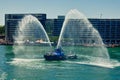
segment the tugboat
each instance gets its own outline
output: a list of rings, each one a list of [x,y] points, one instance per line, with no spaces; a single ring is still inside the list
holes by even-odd
[[[63,49],[57,48],[59,49],[55,49],[55,51],[50,53],[45,54],[44,56],[45,60],[51,61],[54,60],[66,60],[66,56],[65,56],[63,51],[61,50]]]
[[[56,48],[58,49],[54,49],[56,50],[50,53],[45,54],[44,56],[45,60],[50,61],[55,61],[58,60],[56,61],[62,60],[73,59],[77,59],[77,56],[75,55],[64,55],[64,53],[62,49],[60,48]]]

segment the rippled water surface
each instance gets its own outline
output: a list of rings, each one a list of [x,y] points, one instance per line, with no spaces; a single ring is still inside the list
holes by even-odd
[[[108,48],[109,54],[111,58],[111,60],[110,58],[111,64],[109,64],[103,65],[98,63],[98,64],[91,63],[87,62],[80,62],[79,60],[69,61],[70,60],[62,61],[45,61],[44,58],[40,57],[41,58],[24,59],[26,58],[16,58],[13,52],[12,46],[0,46],[0,80],[120,80],[120,49],[119,47],[113,48]],[[42,53],[41,55],[43,55]]]

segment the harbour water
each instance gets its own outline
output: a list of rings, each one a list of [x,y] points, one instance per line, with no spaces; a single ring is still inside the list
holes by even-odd
[[[120,80],[120,47],[112,48],[108,48],[108,50],[110,57],[110,61],[113,62],[112,66],[102,65],[86,64],[82,63],[77,60],[72,61],[68,60],[64,61],[45,61],[43,57],[42,59],[42,55],[41,53],[40,58],[33,58],[29,59],[21,58],[16,58],[13,52],[12,46],[7,46],[1,45],[0,48],[0,80]]]

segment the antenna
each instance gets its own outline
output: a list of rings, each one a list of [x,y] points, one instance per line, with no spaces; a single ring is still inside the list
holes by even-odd
[[[100,20],[102,18],[103,14],[101,12],[100,16]]]

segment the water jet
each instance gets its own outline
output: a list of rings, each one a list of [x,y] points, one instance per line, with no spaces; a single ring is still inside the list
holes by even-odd
[[[65,18],[65,20],[62,27],[58,42],[57,47],[57,48],[62,47],[62,48],[66,54],[70,54],[70,53],[74,54],[78,54],[76,55],[80,58],[83,58],[84,56],[84,60],[81,61],[86,62],[92,62],[97,64],[98,63],[105,64],[110,62],[108,61],[110,61],[108,52],[105,46],[99,33],[93,26],[89,21],[86,16],[82,14],[82,13],[75,9],[71,9],[73,10],[70,10],[67,14]]]
[[[50,41],[46,32],[44,28],[40,22],[37,18],[31,15],[26,15],[18,24],[18,26],[15,32],[16,35],[14,37],[14,43],[15,45],[13,47],[13,51],[16,57],[23,58],[35,58],[39,56],[40,56],[41,53],[44,53],[50,51],[52,47]],[[34,46],[36,47],[33,47]]]

